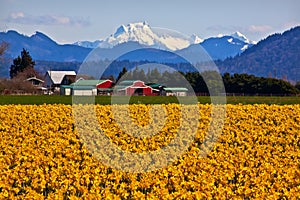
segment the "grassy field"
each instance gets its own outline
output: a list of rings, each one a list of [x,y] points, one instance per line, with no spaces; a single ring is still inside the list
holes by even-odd
[[[72,96],[58,96],[54,95],[50,96],[46,95],[35,96],[31,95],[0,95],[0,105],[13,104],[34,104],[38,105],[43,104],[72,104]],[[300,104],[300,97],[279,97],[271,96],[273,97],[267,96],[269,97],[263,96],[227,96],[227,103],[230,104],[275,104],[279,105],[290,104]],[[155,96],[134,96],[130,98],[130,103],[153,104],[157,104],[178,103],[177,97]],[[94,103],[104,105],[111,104],[111,97],[107,96],[96,96]],[[198,102],[203,103],[201,104],[212,103],[209,96],[198,96]],[[115,100],[122,103],[122,102],[126,103],[126,97],[116,97]],[[183,97],[188,103],[192,97]],[[76,97],[77,101],[80,97]]]

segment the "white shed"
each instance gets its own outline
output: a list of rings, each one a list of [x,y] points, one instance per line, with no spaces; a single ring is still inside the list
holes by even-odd
[[[176,87],[172,88],[170,87],[166,87],[162,89],[166,92],[166,96],[187,96],[188,89],[183,87]]]

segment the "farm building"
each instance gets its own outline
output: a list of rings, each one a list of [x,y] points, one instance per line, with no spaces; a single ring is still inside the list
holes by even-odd
[[[31,78],[27,78],[26,81],[30,82],[38,91],[40,91],[45,94],[47,93],[47,88],[43,87],[44,81],[36,77],[29,77]]]
[[[183,87],[167,87],[163,85],[155,83],[149,83],[145,85],[151,86],[150,87],[154,90],[156,90],[152,93],[154,94],[162,96],[186,96],[188,91],[188,89]]]
[[[61,95],[80,95],[84,96],[91,95],[99,95],[97,94],[104,95],[110,95],[112,91],[111,87],[113,82],[110,80],[85,80],[81,79],[75,82],[70,85],[62,85],[61,88]]]
[[[145,84],[143,81],[137,80],[124,80],[126,81],[122,81],[116,86],[115,87],[114,91],[115,91],[117,95],[130,95],[128,96],[135,95],[141,95],[146,96],[153,95],[153,91],[157,91],[156,89],[152,89],[150,86],[146,85]]]
[[[47,72],[45,75],[45,86],[50,89],[55,89],[53,90],[59,91],[61,85],[68,85],[74,82],[76,77],[76,72],[74,71],[47,71]]]
[[[155,96],[161,96],[165,95],[165,93],[163,89],[165,86],[162,85],[157,83],[147,83],[146,85],[151,87],[153,91],[152,94]]]
[[[162,89],[165,91],[165,95],[168,96],[187,96],[188,89],[183,87],[166,87]]]
[[[38,87],[42,87],[44,82],[44,81],[36,77],[31,77],[27,79],[26,80],[30,82],[31,82],[32,85]]]

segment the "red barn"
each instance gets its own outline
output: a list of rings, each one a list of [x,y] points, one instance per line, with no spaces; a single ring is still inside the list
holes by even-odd
[[[96,86],[97,89],[104,89],[105,87],[105,89],[113,87],[112,86],[113,81],[112,83],[112,81],[107,79],[108,80],[99,80],[99,82]]]
[[[153,89],[149,86],[145,85],[145,84],[143,81],[137,80],[136,81],[132,80],[126,80],[121,82],[115,87],[115,91],[120,95],[128,95],[130,96],[135,95],[139,95],[148,96],[152,95],[153,91]]]

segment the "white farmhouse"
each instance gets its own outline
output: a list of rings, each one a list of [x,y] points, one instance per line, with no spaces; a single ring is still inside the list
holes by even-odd
[[[49,89],[53,89],[57,91],[59,91],[60,87],[60,85],[68,85],[74,82],[76,77],[76,72],[74,71],[47,71],[45,75],[45,86]]]

